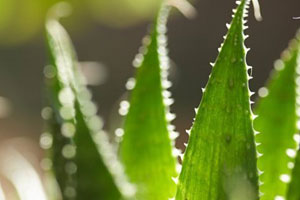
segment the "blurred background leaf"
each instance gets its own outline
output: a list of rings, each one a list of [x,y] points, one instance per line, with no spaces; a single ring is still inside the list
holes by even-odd
[[[107,140],[106,134],[102,129],[103,122],[97,115],[97,106],[91,101],[92,95],[86,87],[86,80],[77,61],[76,54],[68,34],[56,19],[68,13],[68,5],[64,3],[58,3],[49,11],[49,18],[46,23],[47,40],[50,56],[50,62],[51,66],[47,66],[45,72],[49,99],[54,115],[50,121],[49,127],[50,127],[53,140],[52,150],[53,168],[62,191],[63,195],[63,199],[82,199],[86,198],[91,199],[125,199],[134,194],[134,187],[128,183],[121,166]],[[49,67],[54,69],[49,71]]]
[[[132,26],[144,20],[151,19],[156,12],[162,0],[65,0],[71,4],[75,11],[75,13],[72,18],[77,20],[70,22],[75,26],[82,26],[81,22],[87,20],[92,20],[109,26],[118,27]],[[0,44],[5,45],[16,45],[30,40],[40,32],[48,9],[60,0],[0,0]]]
[[[41,1],[39,0],[1,0],[0,3],[0,43],[6,45],[18,44],[32,38],[40,29],[44,21],[44,17],[48,7],[51,5],[50,0]]]
[[[298,129],[296,125],[299,118],[297,115],[299,109],[297,104],[299,96],[296,91],[298,87],[298,83],[299,75],[298,71],[299,59],[299,37],[297,36],[290,44],[288,49],[284,51],[280,60],[275,61],[275,66],[265,87],[261,88],[258,93],[260,97],[255,108],[255,113],[259,116],[254,122],[254,128],[261,133],[256,136],[256,142],[260,144],[257,149],[263,156],[258,159],[258,168],[263,172],[260,177],[260,181],[263,183],[260,188],[260,191],[265,194],[260,198],[263,200],[275,199],[280,197],[284,198],[285,194],[286,194],[291,175],[297,149],[297,144],[293,138]]]
[[[151,19],[161,4],[162,0],[87,0],[87,6],[90,11],[93,17],[100,22],[113,26],[126,26],[135,24],[143,20],[147,19]]]

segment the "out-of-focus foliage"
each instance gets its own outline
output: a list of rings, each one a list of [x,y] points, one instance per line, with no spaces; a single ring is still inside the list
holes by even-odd
[[[0,44],[14,44],[22,42],[27,40],[37,33],[41,27],[44,21],[44,17],[47,10],[53,1],[47,0],[39,1],[41,0],[0,0]]]
[[[91,12],[94,17],[101,22],[107,24],[114,26],[124,26],[134,24],[144,19],[150,19],[154,15],[161,4],[162,0],[87,0],[88,8],[93,12]]]
[[[91,100],[91,95],[89,91],[86,87],[86,82],[78,66],[78,62],[70,39],[67,33],[56,19],[64,12],[60,9],[65,7],[65,4],[59,4],[49,11],[49,18],[46,23],[47,42],[50,56],[50,65],[46,67],[45,72],[47,87],[48,97],[51,107],[43,109],[43,113],[50,116],[44,118],[48,121],[49,132],[42,134],[41,139],[41,146],[45,149],[49,149],[49,153],[52,154],[53,169],[65,200],[84,199],[101,199],[114,200],[130,198],[134,193],[134,188],[127,181],[121,165],[117,160],[112,147],[109,144],[105,134],[102,130],[102,120],[96,115],[97,107]],[[47,140],[52,141],[49,145],[44,145]]]
[[[85,20],[94,20],[107,25],[116,27],[133,25],[143,20],[151,19],[159,7],[162,0],[65,0],[73,7],[74,14],[70,19],[72,25],[77,26],[82,26],[83,23],[79,23]],[[57,2],[62,2],[59,0],[0,0],[0,45],[8,45],[19,44],[28,41],[42,31],[42,26],[48,9]]]
[[[297,149],[297,144],[293,138],[297,130],[296,124],[299,118],[297,115],[298,110],[297,99],[298,97],[296,80],[298,80],[299,74],[297,73],[299,69],[299,39],[297,36],[291,43],[288,49],[282,54],[282,58],[276,62],[275,67],[271,74],[271,78],[265,87],[259,90],[259,94],[261,97],[259,100],[255,110],[259,117],[254,121],[255,129],[262,133],[257,135],[256,141],[261,144],[258,148],[258,151],[264,155],[258,159],[258,167],[263,173],[260,177],[261,182],[263,182],[260,189],[264,195],[260,198],[263,200],[275,199],[279,197],[284,197],[287,192],[289,180],[291,175]]]

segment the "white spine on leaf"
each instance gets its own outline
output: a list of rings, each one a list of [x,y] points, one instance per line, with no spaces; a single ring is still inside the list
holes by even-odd
[[[175,148],[175,142],[179,135],[179,133],[175,131],[175,126],[170,123],[176,118],[176,115],[170,112],[170,105],[174,103],[174,101],[171,97],[171,92],[167,90],[173,85],[168,79],[168,71],[170,67],[170,61],[168,56],[167,43],[167,38],[165,34],[167,30],[166,23],[167,25],[167,19],[170,11],[170,7],[164,4],[161,9],[164,9],[159,12],[158,21],[157,20],[158,25],[157,29],[158,37],[157,44],[158,42],[158,49],[157,51],[159,55],[160,70],[161,76],[161,82],[163,90],[162,92],[163,102],[165,106],[165,110],[166,118],[168,126],[169,137],[171,141],[172,155],[176,160],[176,170],[177,174],[179,174],[181,170],[181,166],[178,162],[178,157],[182,154],[180,149]],[[172,179],[177,186],[178,182],[178,175],[176,177],[172,177]]]

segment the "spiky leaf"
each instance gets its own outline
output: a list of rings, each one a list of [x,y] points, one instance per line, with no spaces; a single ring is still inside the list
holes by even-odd
[[[255,110],[255,113],[259,116],[254,122],[254,126],[257,131],[262,133],[256,136],[256,141],[262,144],[258,147],[258,151],[264,155],[258,159],[258,167],[264,173],[260,176],[260,180],[263,184],[260,189],[263,194],[261,198],[263,200],[275,199],[275,197],[285,197],[287,190],[287,188],[291,173],[291,166],[294,161],[294,155],[296,152],[296,143],[293,139],[294,135],[297,131],[296,123],[298,118],[296,112],[296,101],[297,95],[296,91],[297,87],[296,83],[299,52],[299,41],[293,40],[288,50],[283,53],[283,58],[275,63],[275,71],[274,69],[266,87],[259,90],[261,97]]]
[[[95,105],[91,100],[91,95],[84,83],[84,79],[80,71],[73,47],[67,33],[56,19],[48,19],[46,26],[47,40],[51,57],[52,72],[56,72],[48,80],[48,86],[50,91],[51,103],[55,113],[55,117],[52,121],[53,147],[53,152],[54,168],[58,181],[63,192],[64,199],[100,199],[117,200],[125,198],[132,195],[132,191],[131,185],[126,182],[126,178],[122,173],[122,168],[118,162],[114,153],[108,142],[104,132],[102,130],[102,122],[100,118],[96,116],[97,110]]]
[[[249,1],[245,0],[240,2],[228,31],[226,38],[215,63],[212,72],[201,101],[196,117],[195,121],[191,130],[189,142],[184,156],[182,169],[179,179],[178,188],[176,196],[176,200],[235,200],[253,200],[258,199],[258,181],[256,163],[256,149],[254,141],[254,131],[252,127],[252,118],[249,99],[250,93],[248,87],[248,78],[246,61],[246,50],[244,46],[244,37],[243,33],[244,25],[244,18]]]
[[[142,199],[146,200],[153,199],[158,199],[165,200],[174,195],[176,187],[172,179],[176,174],[175,166],[177,161],[172,154],[172,142],[170,138],[170,134],[174,134],[172,130],[168,130],[169,123],[167,117],[168,113],[168,109],[166,105],[170,101],[162,95],[168,96],[168,92],[164,90],[164,86],[168,85],[166,78],[166,69],[168,66],[168,60],[165,47],[166,39],[164,34],[167,17],[169,11],[169,7],[163,7],[158,16],[152,30],[151,36],[145,39],[144,55],[139,54],[136,61],[138,67],[136,78],[136,83],[130,97],[130,107],[124,123],[124,136],[121,145],[121,154],[125,169],[129,177],[138,187],[138,199]]]

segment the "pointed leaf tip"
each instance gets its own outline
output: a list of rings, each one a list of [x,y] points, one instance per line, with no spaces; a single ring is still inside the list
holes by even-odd
[[[170,99],[170,93],[164,89],[171,87],[171,82],[166,79],[167,71],[169,67],[169,60],[167,56],[166,41],[166,35],[165,37],[167,19],[170,7],[164,5],[158,15],[151,33],[150,38],[143,48],[147,50],[140,56],[136,76],[135,86],[130,95],[130,107],[124,123],[124,134],[120,149],[122,160],[125,166],[125,170],[131,180],[136,184],[138,189],[137,196],[138,199],[149,200],[156,199],[167,200],[175,195],[176,186],[172,178],[177,176],[176,167],[176,157],[180,152],[172,146],[177,135],[174,131],[174,127],[168,123],[176,117],[169,112],[169,105],[174,101]]]

